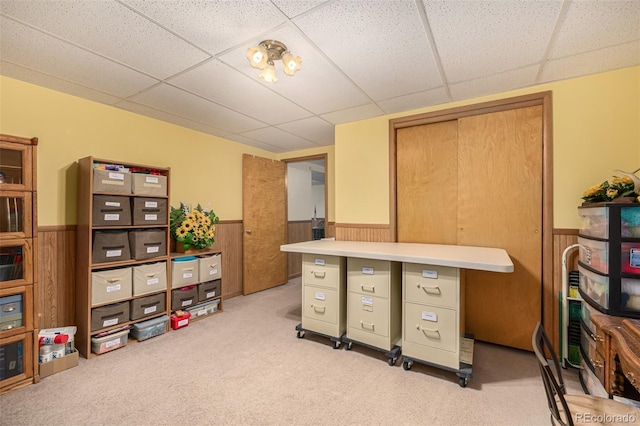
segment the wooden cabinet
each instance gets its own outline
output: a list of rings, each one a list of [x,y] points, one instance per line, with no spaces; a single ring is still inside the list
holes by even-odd
[[[37,292],[37,269],[35,256],[37,252],[36,159],[37,138],[30,139],[5,135],[0,135],[0,393],[38,381],[37,346],[38,326],[37,303],[35,296]]]
[[[74,341],[80,354],[87,358],[131,342],[122,332],[134,324],[170,314],[169,196],[170,168],[127,163],[90,157],[86,157],[78,161],[76,305],[76,317],[77,333]],[[115,344],[97,344],[109,336],[113,336]],[[92,346],[92,339],[96,339],[96,345]]]

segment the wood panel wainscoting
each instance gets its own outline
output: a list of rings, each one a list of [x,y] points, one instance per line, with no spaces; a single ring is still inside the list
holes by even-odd
[[[562,289],[562,253],[568,247],[577,243],[578,229],[553,229],[553,270],[552,285],[543,285],[543,308],[551,318],[553,324],[548,333],[557,349],[559,348],[559,328],[560,318],[559,313],[560,293]],[[336,240],[382,242],[392,242],[388,225],[349,224],[335,223]],[[575,250],[568,253],[568,270],[576,270],[578,254]],[[471,300],[465,303],[473,303]]]
[[[38,271],[39,283],[37,291],[39,321],[38,328],[52,328],[73,325],[75,321],[75,297],[76,225],[63,225],[61,226],[39,226],[38,231]],[[242,220],[235,221],[222,221],[216,225],[216,240],[212,248],[223,251],[223,298],[228,299],[242,294]]]

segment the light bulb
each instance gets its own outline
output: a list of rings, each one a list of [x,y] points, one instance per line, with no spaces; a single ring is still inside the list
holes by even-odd
[[[289,52],[287,52],[282,55],[282,59],[284,66],[283,70],[286,75],[291,76],[295,74],[301,67],[301,57],[295,57]]]
[[[257,45],[259,46],[254,46],[247,49],[247,53],[246,55],[248,60],[252,67],[259,69],[263,69],[267,66],[268,58],[267,51],[265,47],[261,45]]]

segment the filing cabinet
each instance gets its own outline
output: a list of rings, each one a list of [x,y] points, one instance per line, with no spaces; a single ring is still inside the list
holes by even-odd
[[[298,328],[298,337],[302,337],[303,329],[329,337],[334,343],[334,348],[339,348],[341,341],[341,337],[345,334],[347,313],[346,300],[346,258],[342,257],[311,254],[304,254],[302,268],[302,319],[301,324]]]
[[[402,321],[401,314],[402,310],[401,299],[401,263],[390,261],[348,257],[347,262],[347,299],[348,299],[346,336],[348,341],[352,341],[385,351],[390,351],[397,347],[400,342],[402,333],[401,325]],[[390,355],[390,364],[395,364],[396,356]]]
[[[460,268],[406,263],[403,266],[403,326],[402,349],[404,356],[455,369],[460,368],[460,338],[461,320],[460,303],[461,273]]]

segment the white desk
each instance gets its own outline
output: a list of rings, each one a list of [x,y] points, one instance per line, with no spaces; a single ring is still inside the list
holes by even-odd
[[[331,240],[317,240],[313,241],[282,245],[280,251],[316,255],[382,260],[402,263],[402,306],[401,310],[403,367],[408,370],[415,361],[456,372],[460,379],[460,385],[464,387],[471,376],[471,362],[473,354],[473,340],[471,336],[460,336],[464,315],[461,308],[464,294],[460,289],[464,287],[463,270],[470,269],[504,273],[513,272],[513,263],[504,249],[466,246],[406,243],[339,241]],[[344,309],[345,304],[344,300],[336,302],[337,309]],[[395,355],[389,355],[391,365],[395,364]],[[350,348],[351,340],[342,338],[348,343]],[[306,307],[303,299],[303,315]],[[330,336],[335,343],[336,336]]]

